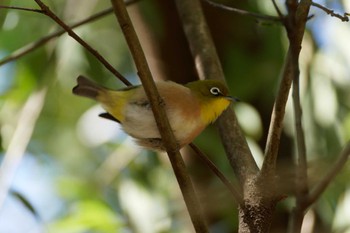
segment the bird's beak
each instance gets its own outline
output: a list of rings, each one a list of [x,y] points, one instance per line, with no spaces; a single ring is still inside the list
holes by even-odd
[[[236,97],[229,96],[225,96],[225,98],[233,102],[240,102],[240,99]]]

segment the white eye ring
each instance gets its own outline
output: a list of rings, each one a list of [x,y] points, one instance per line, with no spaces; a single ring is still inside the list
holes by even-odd
[[[221,93],[220,89],[217,87],[212,87],[210,90],[211,93],[216,96],[220,95]]]

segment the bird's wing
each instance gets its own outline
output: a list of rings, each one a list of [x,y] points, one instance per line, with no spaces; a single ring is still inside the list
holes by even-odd
[[[121,122],[109,113],[107,112],[105,113],[103,113],[99,114],[100,117],[110,120],[114,121],[118,123],[119,123]]]

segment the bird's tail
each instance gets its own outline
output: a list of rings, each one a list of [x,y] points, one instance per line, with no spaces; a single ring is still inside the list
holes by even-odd
[[[73,93],[73,94],[90,98],[96,100],[101,92],[102,91],[106,90],[105,89],[94,82],[85,77],[81,75],[77,78],[77,86],[74,87],[72,91]]]

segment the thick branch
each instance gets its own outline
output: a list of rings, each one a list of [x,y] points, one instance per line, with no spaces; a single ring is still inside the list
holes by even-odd
[[[239,207],[239,232],[267,232],[271,221],[272,215],[275,205],[273,198],[265,198],[265,192],[262,188],[263,186],[257,176],[259,170],[248,147],[247,142],[239,126],[235,115],[231,108],[223,113],[216,124],[218,128],[229,161],[243,188],[243,203]],[[177,7],[183,26],[196,66],[200,79],[211,78],[224,80],[224,76],[215,47],[209,32],[199,0],[175,0]]]
[[[122,75],[110,64],[108,62],[100,53],[93,48],[86,42],[82,39],[66,24],[56,15],[50,10],[48,6],[47,6],[40,0],[35,0],[35,1],[40,7],[43,11],[44,14],[48,16],[64,29],[67,33],[86,49],[94,56],[112,73],[120,80],[126,85],[130,86],[132,84]]]
[[[218,79],[225,80],[224,75],[217,53],[204,17],[200,3],[198,0],[175,0],[177,7],[190,47],[200,79]],[[217,126],[229,160],[231,165],[234,169],[239,181],[243,184],[249,176],[257,173],[258,168],[249,149],[247,142],[239,126],[235,115],[231,108],[229,109],[219,118]]]
[[[208,232],[200,207],[199,202],[194,191],[193,185],[186,170],[184,162],[178,149],[179,149],[164,109],[163,106],[162,100],[157,90],[147,63],[146,59],[135,31],[124,4],[122,0],[111,0],[116,16],[123,32],[131,52],[137,68],[142,84],[151,103],[152,108],[157,124],[160,133],[175,174],[179,184],[192,221],[196,232],[201,233]]]

